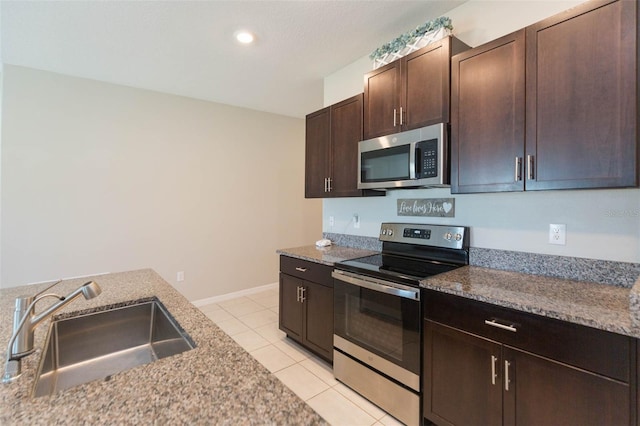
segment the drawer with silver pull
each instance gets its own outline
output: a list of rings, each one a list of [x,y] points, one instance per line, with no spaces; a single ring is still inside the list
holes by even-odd
[[[633,339],[617,334],[585,326],[512,309],[470,299],[430,290],[423,290],[424,312],[425,318],[447,326],[456,328],[519,349],[550,358],[622,381],[630,382],[630,363],[629,356]]]
[[[280,272],[282,273],[309,281],[332,286],[333,281],[331,274],[333,267],[313,262],[282,255],[280,257]]]

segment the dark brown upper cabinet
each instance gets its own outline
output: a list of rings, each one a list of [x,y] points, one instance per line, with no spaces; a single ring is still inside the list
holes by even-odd
[[[526,190],[636,186],[638,182],[637,113],[638,2],[626,1],[590,1],[581,6],[528,27],[526,37],[527,120],[526,133]]]
[[[585,3],[512,34],[460,54],[452,59],[452,193],[594,188],[632,187],[638,185],[638,69],[638,4],[634,1],[606,1],[599,0]]]
[[[357,189],[358,142],[362,140],[363,112],[363,95],[360,94],[310,114],[306,118],[305,185],[305,198],[355,197],[365,195],[364,191]],[[378,191],[381,196],[385,194]]]
[[[449,122],[450,108],[450,56],[470,48],[455,37],[449,36],[364,75],[364,138],[368,139],[434,124]]]
[[[455,56],[452,61],[451,189],[452,193],[505,191],[524,191],[524,182],[521,176],[521,162],[524,154],[525,140],[525,31],[521,30]]]
[[[305,198],[320,198],[324,197],[327,189],[327,179],[330,174],[330,168],[331,164],[330,157],[330,137],[331,133],[330,106],[323,109],[307,115],[306,117],[305,138]]]

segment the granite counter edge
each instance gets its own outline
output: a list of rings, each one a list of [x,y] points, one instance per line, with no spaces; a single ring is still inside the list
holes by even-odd
[[[466,298],[472,300],[536,315],[619,334],[634,338],[640,338],[640,313],[633,310],[633,296],[634,292],[629,289],[629,295],[630,303],[625,310],[611,310],[619,316],[619,320],[606,321],[599,317],[579,314],[568,308],[563,310],[529,304],[507,297],[501,298],[449,286],[459,283],[441,278],[433,277],[420,281],[420,287],[424,289]],[[605,284],[589,283],[585,284],[600,286],[604,288],[611,287]],[[548,277],[549,281],[559,280],[558,278]],[[640,278],[635,287],[640,289]],[[526,278],[527,274],[516,273]],[[623,287],[617,289],[624,292]],[[480,268],[490,270],[490,268]],[[491,270],[497,272],[501,270]],[[535,276],[544,278],[544,276]],[[640,305],[640,297],[638,300]]]
[[[277,254],[321,264],[329,266],[333,266],[339,262],[367,256],[379,253],[380,252],[364,249],[334,245],[324,248],[319,248],[314,245],[309,245],[300,247],[279,249],[275,251]]]

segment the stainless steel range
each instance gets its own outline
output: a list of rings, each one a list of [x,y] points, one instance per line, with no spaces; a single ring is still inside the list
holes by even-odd
[[[408,425],[420,425],[421,361],[421,329],[422,319],[419,281],[429,276],[454,269],[468,264],[469,232],[468,227],[399,223],[382,223],[379,239],[384,243],[381,254],[335,263],[334,280],[334,374],[336,378]]]

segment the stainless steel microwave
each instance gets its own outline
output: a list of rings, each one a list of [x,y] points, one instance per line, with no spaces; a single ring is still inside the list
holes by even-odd
[[[359,142],[358,157],[358,189],[389,189],[407,187],[444,187],[449,185],[449,178],[447,124],[437,124],[421,128],[367,140]]]

